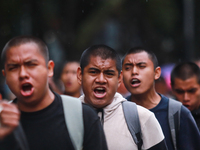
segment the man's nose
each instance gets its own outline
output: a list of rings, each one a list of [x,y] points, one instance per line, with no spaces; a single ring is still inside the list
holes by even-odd
[[[189,101],[189,95],[186,91],[184,94],[183,100],[185,101]]]
[[[97,78],[96,81],[102,83],[106,82],[106,81],[105,77],[103,73],[100,73]]]
[[[137,67],[133,67],[132,70],[132,74],[138,74],[138,68]]]
[[[21,80],[22,79],[26,77],[27,77],[28,73],[27,75],[27,69],[23,66],[22,65],[19,72],[19,76]]]

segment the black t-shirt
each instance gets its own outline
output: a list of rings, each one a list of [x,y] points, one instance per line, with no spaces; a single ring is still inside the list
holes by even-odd
[[[21,112],[21,123],[25,133],[30,149],[31,150],[57,150],[55,149],[62,150],[74,150],[65,122],[64,117],[63,108],[61,98],[58,94],[55,93],[55,99],[49,106],[42,110],[35,112],[28,113],[26,112]],[[88,150],[106,150],[107,148],[104,134],[99,119],[94,110],[87,105],[83,104],[84,130],[84,138],[83,149]],[[13,136],[11,135],[3,141],[11,140],[11,141],[3,145],[8,146],[6,150],[12,150],[17,149],[16,142],[8,145],[8,143],[11,143]],[[0,148],[1,150],[1,145]]]

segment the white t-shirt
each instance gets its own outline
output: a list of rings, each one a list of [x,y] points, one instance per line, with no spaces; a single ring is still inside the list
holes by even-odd
[[[134,141],[126,123],[121,102],[126,101],[126,99],[122,97],[122,95],[118,93],[116,93],[111,104],[103,108],[104,112],[104,117],[103,122],[104,120],[103,126],[107,142],[108,148],[110,150],[137,150],[137,146]],[[138,113],[141,127],[142,137],[143,142],[142,149],[148,149],[164,140],[164,136],[161,128],[154,114],[147,109],[141,106],[137,105]],[[80,98],[83,103],[84,101],[84,96],[83,94]],[[100,120],[102,116],[100,111],[98,114],[100,118]]]

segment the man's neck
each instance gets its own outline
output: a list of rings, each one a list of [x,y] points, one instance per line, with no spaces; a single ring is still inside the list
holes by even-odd
[[[150,92],[141,94],[135,95],[132,94],[131,97],[131,101],[137,103],[135,104],[140,105],[148,109],[151,109],[158,105],[161,99],[160,95],[154,91]]]

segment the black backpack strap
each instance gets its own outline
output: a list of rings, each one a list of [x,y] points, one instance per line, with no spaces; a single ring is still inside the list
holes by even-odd
[[[24,132],[20,123],[19,125],[13,132],[15,138],[17,142],[18,143],[21,150],[29,150],[29,148],[27,140]]]
[[[139,118],[138,113],[137,107],[135,103],[134,102],[125,101],[121,103],[123,104],[122,105],[123,109],[126,122],[129,130],[132,136],[134,141],[138,147],[138,150],[142,150],[141,149],[143,142],[141,136],[141,130]]]
[[[178,132],[180,128],[180,119],[181,109],[182,103],[179,102],[170,98],[169,99],[168,115],[168,118],[171,134],[172,139],[175,150],[177,150],[177,140],[176,142]]]

